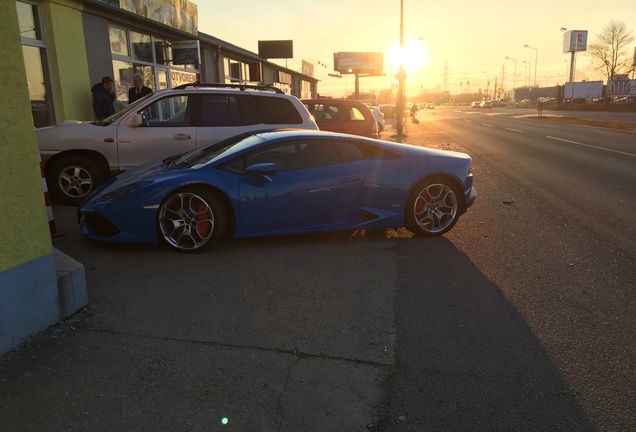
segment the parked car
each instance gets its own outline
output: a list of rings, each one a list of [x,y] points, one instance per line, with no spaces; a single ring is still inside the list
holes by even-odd
[[[471,108],[481,108],[481,102],[479,101],[475,101],[471,103]]]
[[[489,109],[493,108],[492,102],[490,101],[482,101],[480,104],[480,108],[484,109],[491,108]]]
[[[492,106],[495,107],[504,107],[506,106],[506,102],[502,101],[492,101]]]
[[[313,116],[320,130],[352,134],[373,138],[378,138],[378,125],[370,109],[362,102],[347,100],[319,99],[303,99],[301,101]]]
[[[432,103],[426,103],[425,106],[426,109],[434,109],[435,107],[436,106]]]
[[[100,188],[79,206],[79,222],[83,235],[96,240],[114,243],[161,243],[180,251],[193,251],[212,245],[227,233],[236,238],[345,230],[358,230],[405,226],[419,236],[438,236],[447,233],[476,198],[471,169],[472,159],[466,154],[371,139],[353,135],[316,131],[286,131],[246,134],[123,173]]]
[[[390,119],[395,117],[396,108],[396,104],[382,104],[378,107],[384,115],[385,119]]]
[[[54,200],[64,204],[77,205],[99,185],[113,175],[135,167],[149,161],[188,151],[248,131],[288,127],[314,130],[318,127],[298,98],[269,87],[214,84],[196,84],[161,90],[145,97],[99,122],[66,121],[57,126],[36,129],[36,134],[49,190]]]
[[[371,111],[375,119],[378,126],[378,134],[382,132],[384,128],[385,124],[385,120],[384,115],[379,108],[380,107],[372,106],[368,106]]]
[[[522,99],[518,104],[519,107],[529,107],[534,105],[534,104],[531,100],[527,99]]]

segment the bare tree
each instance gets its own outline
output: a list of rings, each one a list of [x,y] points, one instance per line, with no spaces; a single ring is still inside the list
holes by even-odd
[[[628,31],[625,22],[617,20],[611,20],[609,24],[603,28],[602,32],[597,36],[597,40],[589,46],[588,54],[592,57],[592,64],[609,82],[614,74],[628,74],[634,71],[633,58],[631,55],[631,43],[636,39],[632,35],[632,31]]]

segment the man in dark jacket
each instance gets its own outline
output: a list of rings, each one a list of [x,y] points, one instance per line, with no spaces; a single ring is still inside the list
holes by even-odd
[[[93,94],[93,107],[96,119],[100,120],[112,115],[115,111],[113,103],[115,99],[115,93],[112,89],[113,81],[109,76],[104,76],[101,81],[101,82],[94,85],[91,90]]]
[[[129,104],[132,103],[146,95],[152,93],[152,89],[148,87],[143,85],[143,78],[141,74],[137,73],[132,76],[133,86],[129,90]]]

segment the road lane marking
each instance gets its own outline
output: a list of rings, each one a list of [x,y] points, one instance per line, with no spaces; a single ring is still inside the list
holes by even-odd
[[[523,133],[524,131],[516,129],[508,128],[504,128],[507,130],[516,132]]]
[[[582,143],[575,141],[559,138],[558,137],[546,136],[547,138],[551,139],[570,143],[583,146],[601,150],[603,150],[616,153],[633,157],[636,157],[636,154],[633,154],[616,150],[610,149]]]
[[[482,124],[482,125],[490,127],[492,127],[492,125],[491,124],[483,123]]]

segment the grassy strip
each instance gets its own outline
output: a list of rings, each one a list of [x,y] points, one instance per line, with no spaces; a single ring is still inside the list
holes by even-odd
[[[553,122],[558,123],[563,123],[598,127],[602,127],[616,129],[631,131],[636,132],[636,123],[615,122],[596,120],[574,118],[562,117],[543,116],[541,117],[534,117],[538,120]]]

